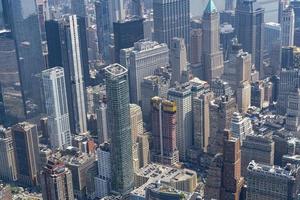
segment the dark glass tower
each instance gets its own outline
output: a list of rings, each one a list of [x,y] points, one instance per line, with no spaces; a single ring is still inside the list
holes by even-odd
[[[242,44],[242,48],[247,52],[252,54],[252,63],[255,64],[255,68],[260,72],[260,77],[264,77],[263,66],[263,49],[264,17],[264,10],[259,4],[256,0],[238,0],[236,8],[236,30],[238,41]]]
[[[132,152],[131,130],[130,121],[129,93],[128,74],[128,70],[124,67],[118,64],[114,64],[105,68],[106,80],[107,102],[108,128],[109,134],[111,137],[111,147],[112,183],[112,190],[122,194],[126,194],[132,190],[134,185],[133,169]]]
[[[102,58],[105,62],[109,62],[110,59],[109,54],[110,36],[112,32],[111,21],[109,10],[109,0],[99,0],[95,2],[96,18],[97,31],[98,43],[98,47]]]
[[[113,23],[114,38],[115,48],[115,62],[119,63],[120,61],[120,50],[126,48],[133,47],[134,43],[142,39],[144,39],[143,20],[144,19],[138,18],[133,18],[131,19],[117,22]]]
[[[9,27],[11,27],[16,46],[18,61],[19,72],[21,80],[21,84],[23,96],[23,101],[25,109],[26,116],[29,118],[35,116],[40,113],[43,109],[42,108],[41,87],[39,79],[39,76],[41,72],[45,67],[44,59],[42,54],[41,37],[37,10],[35,0],[4,0],[5,4],[4,10],[5,10],[9,20]]]
[[[2,123],[2,126],[5,122],[6,119],[5,115],[6,117],[5,110],[3,95],[3,92],[1,82],[0,83],[0,126]]]

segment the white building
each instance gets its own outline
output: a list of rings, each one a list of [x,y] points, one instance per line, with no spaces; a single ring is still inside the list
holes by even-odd
[[[111,173],[111,157],[110,153],[109,144],[105,143],[105,144],[99,146],[101,147],[97,149],[98,167],[98,177],[95,177],[94,182],[95,180],[95,196],[98,198],[102,198],[108,195],[110,191],[111,179],[112,174]]]
[[[156,42],[146,40],[142,40],[135,43],[134,47],[126,49],[122,49],[120,53],[120,61],[121,65],[125,66],[129,71],[130,96],[131,102],[137,104],[141,105],[141,84],[144,78],[148,76],[153,75],[156,69],[169,66],[169,50],[166,44],[160,44]]]
[[[176,116],[177,121],[176,134],[177,141],[176,141],[179,152],[179,154],[180,160],[184,160],[183,161],[187,159],[187,155],[188,149],[192,146],[193,134],[193,126],[192,99],[192,95],[191,88],[189,84],[185,85],[181,85],[175,88],[171,88],[168,93],[168,99],[172,101],[176,102],[177,109]]]
[[[64,69],[59,67],[54,67],[56,68],[52,68],[42,71],[42,77],[44,92],[46,112],[48,116],[48,132],[50,137],[50,141],[52,149],[60,148],[64,148],[71,145],[71,137],[69,117],[67,99],[65,81],[64,73]]]
[[[234,112],[232,117],[231,124],[231,131],[233,135],[233,137],[240,138],[241,144],[246,137],[246,135],[249,135],[253,133],[252,124],[250,119],[246,117],[243,117],[240,113],[236,112]]]
[[[282,37],[282,46],[293,46],[294,44],[294,36],[295,18],[295,14],[293,8],[290,6],[283,10],[281,21]]]

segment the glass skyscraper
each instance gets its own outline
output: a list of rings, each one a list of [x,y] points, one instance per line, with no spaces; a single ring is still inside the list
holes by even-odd
[[[40,73],[45,67],[44,59],[42,54],[41,37],[39,26],[38,14],[36,5],[35,0],[4,0],[5,4],[3,10],[7,11],[6,15],[8,15],[9,22],[9,26],[12,30],[17,52],[17,57],[20,77],[21,79],[21,85],[23,96],[23,103],[25,108],[25,112],[28,118],[39,114],[42,110],[41,85],[39,79]]]
[[[112,190],[121,194],[126,194],[132,190],[134,185],[133,169],[132,152],[131,129],[130,122],[129,91],[128,76],[128,70],[124,67],[118,64],[114,64],[105,68],[106,79],[107,103],[108,127],[108,132],[111,139],[112,183]]]

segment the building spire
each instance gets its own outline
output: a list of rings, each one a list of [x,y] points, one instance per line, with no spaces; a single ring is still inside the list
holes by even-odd
[[[209,0],[209,1],[204,11],[205,14],[209,14],[217,12],[217,9],[213,1],[214,0]]]

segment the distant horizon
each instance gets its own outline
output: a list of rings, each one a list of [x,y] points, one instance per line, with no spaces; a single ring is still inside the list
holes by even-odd
[[[277,0],[258,0],[258,2],[261,2],[263,7],[266,9],[265,20],[265,22],[277,22],[277,13],[278,7]],[[196,16],[200,16],[202,15],[208,0],[190,0],[191,4],[191,15],[195,17]],[[223,10],[225,5],[224,4],[225,0],[214,0],[215,3],[218,9],[219,10]],[[265,5],[264,2],[267,2]]]

